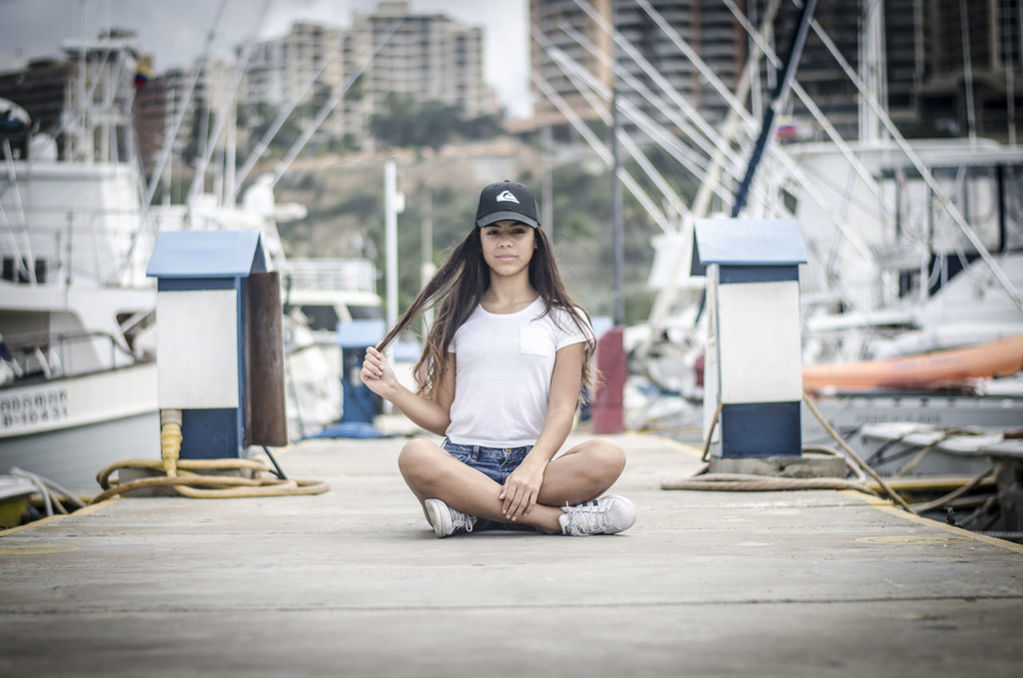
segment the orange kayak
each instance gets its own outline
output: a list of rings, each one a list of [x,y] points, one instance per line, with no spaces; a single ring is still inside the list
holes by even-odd
[[[883,360],[812,365],[803,366],[803,388],[810,391],[827,388],[848,389],[898,388],[924,388],[942,386],[971,379],[1007,376],[1023,370],[1023,334],[997,341],[960,348]]]

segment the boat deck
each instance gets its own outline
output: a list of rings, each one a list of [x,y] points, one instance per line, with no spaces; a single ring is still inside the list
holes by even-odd
[[[689,475],[700,466],[695,449],[648,435],[622,435],[630,464],[615,490],[632,498],[640,511],[637,524],[622,535],[573,539],[504,530],[436,540],[395,468],[402,439],[304,441],[278,456],[290,477],[328,480],[333,490],[325,495],[258,499],[125,498],[101,504],[71,516],[19,528],[0,537],[0,675],[213,676],[341,675],[346,676],[860,676],[1019,675],[1023,645],[1023,547],[910,516],[849,491],[731,492],[661,491],[661,482]]]

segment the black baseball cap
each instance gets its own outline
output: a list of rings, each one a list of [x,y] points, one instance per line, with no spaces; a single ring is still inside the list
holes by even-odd
[[[531,190],[523,184],[506,180],[486,186],[481,192],[475,222],[479,228],[504,220],[514,220],[538,229],[540,225],[538,204]]]

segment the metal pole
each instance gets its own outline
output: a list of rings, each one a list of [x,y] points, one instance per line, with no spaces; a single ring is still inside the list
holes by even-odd
[[[433,200],[432,189],[425,187],[424,215],[421,228],[421,286],[424,287],[433,277],[436,271],[436,267],[433,261]],[[423,311],[423,336],[427,336],[434,319],[434,308],[428,308]]]
[[[617,79],[612,68],[611,106],[612,112],[610,143],[612,155],[612,244],[614,260],[614,301],[612,318],[615,327],[624,326],[623,274],[624,260],[622,212],[622,196],[621,183],[619,178],[620,164],[620,158],[618,136],[619,120]],[[614,43],[612,41],[612,64],[616,58]]]
[[[396,324],[398,316],[397,291],[397,210],[396,187],[396,163],[392,160],[388,160],[385,165],[385,228],[386,250],[386,295],[387,299],[386,318],[388,327],[392,327]]]
[[[732,218],[737,217],[745,206],[747,199],[758,165],[773,132],[775,119],[779,110],[785,105],[792,80],[797,69],[809,29],[810,23],[817,0],[805,0],[799,24],[793,36],[791,45],[785,61],[779,70],[779,79],[772,94],[772,100],[765,113],[759,136],[757,140],[744,177],[737,190],[731,213]]]
[[[542,144],[544,149],[544,169],[541,189],[542,195],[542,224],[552,242],[554,234],[553,213],[553,169],[554,159],[553,136],[551,126],[547,124],[541,131]]]

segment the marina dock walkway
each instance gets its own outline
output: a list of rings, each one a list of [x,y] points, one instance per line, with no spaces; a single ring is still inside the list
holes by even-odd
[[[648,435],[622,435],[630,464],[615,490],[632,498],[640,511],[636,526],[619,536],[569,538],[500,531],[436,540],[395,468],[402,439],[302,442],[278,458],[290,477],[328,480],[333,490],[323,496],[210,500],[162,498],[115,500],[63,519],[44,522],[0,536],[0,676],[758,676],[1020,676],[1023,662],[1023,547],[977,536],[872,504],[856,493],[829,491],[750,493],[662,491],[661,481],[690,475],[699,465],[696,452],[672,441]]]

